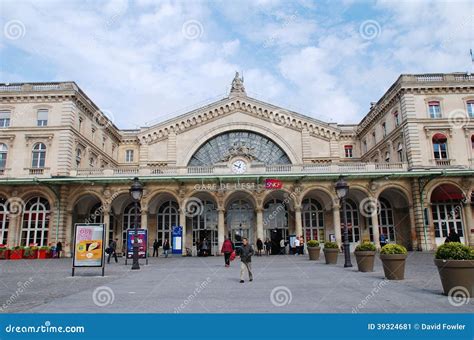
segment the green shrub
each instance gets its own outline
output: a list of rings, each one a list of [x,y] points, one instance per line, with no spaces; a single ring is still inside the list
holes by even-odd
[[[25,248],[22,246],[15,246],[10,249],[15,250],[20,250]]]
[[[405,247],[401,245],[397,244],[388,244],[384,246],[383,246],[381,250],[381,254],[407,254],[407,251]]]
[[[324,248],[331,249],[337,249],[339,248],[337,244],[338,243],[332,242],[325,242],[324,244]]]
[[[319,241],[315,240],[310,240],[307,242],[307,246],[308,248],[319,247]]]
[[[370,242],[366,241],[362,242],[364,243],[358,245],[355,249],[355,251],[375,251],[376,249],[375,245]]]
[[[38,249],[41,250],[45,250],[49,251],[52,249],[48,246],[42,246]]]
[[[455,242],[449,242],[439,246],[436,252],[435,257],[436,259],[451,260],[474,260],[474,250],[467,246],[461,243]]]

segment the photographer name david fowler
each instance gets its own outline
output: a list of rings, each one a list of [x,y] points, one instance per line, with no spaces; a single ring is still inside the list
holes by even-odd
[[[458,324],[460,323],[453,324],[439,323],[431,324],[427,324],[421,323],[420,326],[420,330],[465,330],[465,324]]]

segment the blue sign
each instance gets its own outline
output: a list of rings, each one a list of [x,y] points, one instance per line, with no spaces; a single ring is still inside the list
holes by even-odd
[[[139,258],[146,258],[147,256],[147,230],[145,229],[139,229],[138,228],[137,233],[139,248]],[[127,258],[130,258],[129,259],[133,257],[133,245],[135,234],[135,229],[128,229],[127,232]]]
[[[182,240],[183,228],[180,226],[173,226],[172,235],[172,253],[175,254],[182,254]]]

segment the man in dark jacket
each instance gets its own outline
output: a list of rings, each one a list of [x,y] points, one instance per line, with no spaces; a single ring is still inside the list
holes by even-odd
[[[153,257],[158,256],[159,244],[158,240],[156,239],[155,238],[153,245],[153,255],[152,255]]]
[[[254,251],[252,246],[248,243],[248,239],[247,238],[243,238],[243,244],[240,251],[241,264],[240,277],[240,283],[244,283],[244,275],[246,271],[248,273],[249,281],[253,281],[253,277],[251,269],[251,258],[254,254]]]
[[[116,254],[117,243],[118,239],[116,238],[115,240],[111,240],[109,244],[109,255],[107,261],[107,263],[110,263],[110,259],[113,255],[114,256],[116,264],[118,262],[117,253]]]

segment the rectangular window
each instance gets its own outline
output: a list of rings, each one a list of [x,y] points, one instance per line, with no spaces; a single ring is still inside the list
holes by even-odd
[[[48,122],[48,110],[44,109],[40,109],[37,113],[37,125],[38,127],[47,126]]]
[[[474,118],[474,101],[468,101],[467,104],[467,109],[468,115],[470,118]]]
[[[363,142],[363,147],[364,153],[367,153],[368,149],[367,146],[367,142],[365,139]]]
[[[435,143],[433,144],[434,152],[434,158],[439,160],[443,159],[447,159],[447,146],[445,142],[440,142],[442,143]]]
[[[126,160],[124,160],[128,163],[134,162],[133,161],[134,155],[134,151],[132,150],[126,150]]]
[[[0,111],[0,128],[5,128],[10,126],[10,118],[11,112],[9,111]]]
[[[392,115],[394,115],[395,125],[397,128],[400,124],[400,117],[398,112],[396,112]]]
[[[387,135],[387,129],[385,121],[383,124],[382,122],[382,127],[383,137],[386,137]]]
[[[353,146],[351,145],[346,145],[345,147],[344,145],[345,153],[345,157],[348,158],[352,158],[353,156]]]
[[[440,103],[437,101],[433,101],[428,103],[428,106],[430,118],[441,118]]]
[[[376,133],[374,130],[372,133],[373,141],[374,145],[377,144]]]

